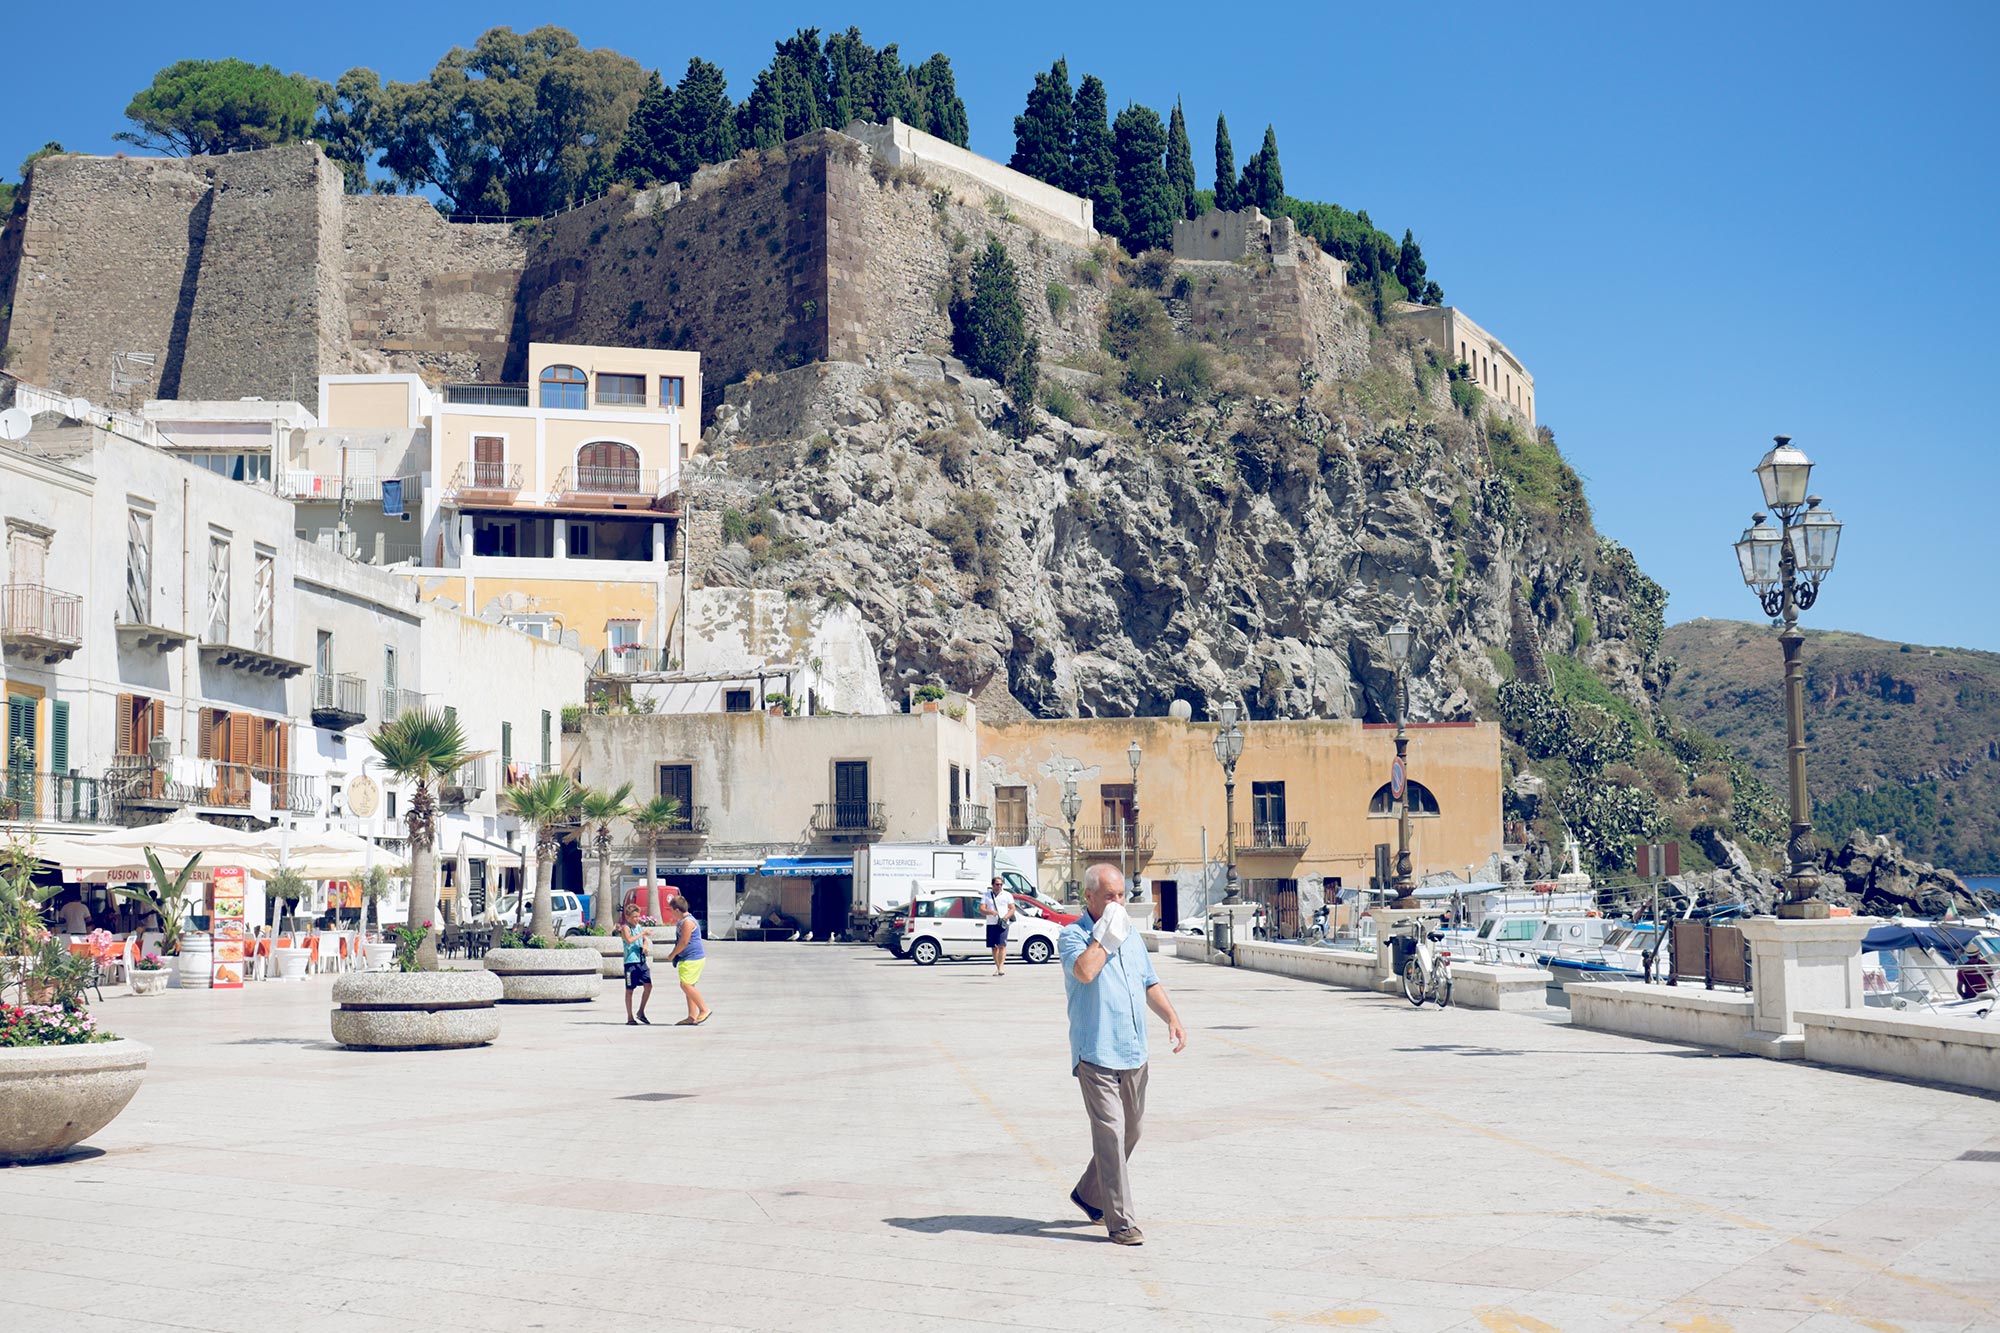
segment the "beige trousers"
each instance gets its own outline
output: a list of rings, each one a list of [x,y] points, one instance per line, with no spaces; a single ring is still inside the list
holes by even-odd
[[[1093,1157],[1076,1186],[1077,1195],[1093,1207],[1103,1210],[1108,1230],[1117,1231],[1134,1226],[1127,1160],[1140,1138],[1148,1076],[1147,1066],[1126,1070],[1109,1069],[1082,1061],[1075,1069],[1091,1130]]]

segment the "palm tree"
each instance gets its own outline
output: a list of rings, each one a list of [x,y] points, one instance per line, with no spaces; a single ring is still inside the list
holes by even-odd
[[[653,798],[630,814],[629,819],[647,848],[646,916],[657,918],[659,914],[657,879],[657,849],[662,834],[681,826],[682,804],[675,798],[663,795]]]
[[[553,940],[554,930],[551,906],[551,882],[555,852],[568,825],[577,819],[584,791],[561,772],[551,772],[510,787],[501,796],[502,809],[534,828],[537,858],[535,896],[529,934]]]
[[[583,789],[581,811],[585,819],[596,823],[594,843],[599,860],[598,889],[594,914],[594,924],[608,933],[613,926],[612,883],[610,871],[611,821],[628,816],[632,811],[629,801],[633,784],[627,782],[610,792]]]
[[[484,753],[472,751],[456,717],[443,711],[410,710],[382,726],[369,740],[387,771],[414,785],[406,815],[411,851],[411,886],[408,925],[433,922],[437,913],[437,871],[434,852],[435,810],[432,788]],[[418,970],[436,970],[436,936],[433,929],[420,946],[415,960]]]

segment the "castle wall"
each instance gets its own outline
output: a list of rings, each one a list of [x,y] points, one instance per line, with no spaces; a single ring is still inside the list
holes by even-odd
[[[426,199],[408,196],[347,196],[343,201],[339,264],[346,328],[341,332],[352,347],[345,370],[414,372],[431,381],[499,381],[520,370],[508,362],[516,323],[516,299],[527,260],[527,243],[511,224],[454,223],[445,219]]]
[[[1368,338],[1359,311],[1344,296],[1344,266],[1306,241],[1295,249],[1296,263],[1176,261],[1175,274],[1187,279],[1186,311],[1195,335],[1235,348],[1254,345],[1296,362],[1310,362],[1326,376],[1357,372],[1367,364]]]
[[[892,168],[915,165],[934,181],[949,187],[965,201],[984,208],[993,195],[1028,210],[1027,225],[1065,243],[1086,248],[1097,241],[1093,202],[891,118],[885,125],[857,120],[846,127],[843,134],[863,144],[875,157]]]

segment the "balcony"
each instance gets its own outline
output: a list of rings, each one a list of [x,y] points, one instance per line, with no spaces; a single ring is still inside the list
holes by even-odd
[[[437,784],[439,803],[448,808],[459,808],[478,799],[490,788],[487,761],[483,756],[466,763]]]
[[[193,804],[216,808],[250,811],[258,804],[259,786],[268,790],[269,810],[274,813],[315,814],[319,807],[315,778],[270,766],[202,760],[204,781],[213,770],[213,781],[197,791]]]
[[[318,813],[320,804],[315,777],[267,765],[253,765],[186,757],[159,764],[144,756],[121,756],[108,769],[102,784],[113,808],[122,816],[134,810],[192,806],[241,812],[262,818],[281,813],[308,815]],[[268,811],[258,808],[260,796],[268,801]]]
[[[342,731],[365,720],[367,689],[366,681],[358,675],[314,673],[312,716],[315,725]]]
[[[199,649],[204,664],[236,670],[251,675],[289,679],[302,675],[309,669],[309,664],[285,658],[265,649],[224,643],[205,643]]]
[[[1263,853],[1285,855],[1296,855],[1306,850],[1311,844],[1305,821],[1240,823],[1234,826],[1235,845],[1239,855]]]
[[[108,786],[96,779],[72,775],[45,774],[23,769],[0,769],[0,821],[27,823],[95,825],[110,822],[114,803]]]
[[[816,805],[811,828],[816,836],[835,841],[864,841],[879,838],[886,832],[886,816],[883,802],[855,801],[821,802]]]
[[[427,697],[418,692],[385,685],[379,693],[379,718],[384,721],[394,720],[407,712],[425,710]]]
[[[0,645],[8,652],[17,652],[49,664],[62,661],[75,654],[81,643],[82,598],[37,584],[19,583],[0,586]]]
[[[663,488],[671,479],[672,472],[634,467],[579,466],[563,469],[558,475],[551,494],[552,502],[568,506],[617,509],[654,507],[665,498]]]
[[[994,827],[994,840],[996,845],[1005,846],[1026,846],[1033,840],[1031,826],[1024,821],[1011,821],[1004,817]]]
[[[985,805],[960,802],[951,807],[948,820],[948,836],[952,842],[966,842],[982,837],[992,829],[992,823],[988,809]]]
[[[525,408],[530,407],[530,392],[528,384],[468,382],[444,385],[445,403],[456,405]]]
[[[120,620],[114,625],[121,651],[138,651],[150,649],[161,655],[191,641],[194,635],[162,626]]]
[[[1092,828],[1079,828],[1076,835],[1079,854],[1088,857],[1108,857],[1129,856],[1136,861],[1149,857],[1156,845],[1152,826],[1128,822],[1113,822]]]
[[[512,505],[518,497],[522,483],[522,467],[517,464],[469,462],[459,465],[445,491],[444,502],[450,504]]]
[[[278,477],[277,491],[282,497],[299,501],[338,502],[342,500],[358,504],[378,504],[382,501],[384,480],[400,481],[402,485],[402,502],[406,510],[418,510],[418,477],[388,478],[295,470],[283,470]]]
[[[661,650],[640,644],[630,644],[602,650],[592,659],[591,668],[592,674],[598,676],[633,676],[659,673],[663,669]]]

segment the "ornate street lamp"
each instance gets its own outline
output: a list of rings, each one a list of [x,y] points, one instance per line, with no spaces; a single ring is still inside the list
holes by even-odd
[[[1398,848],[1393,881],[1397,895],[1390,905],[1394,909],[1411,909],[1420,906],[1414,894],[1412,863],[1410,854],[1406,716],[1407,710],[1407,669],[1413,643],[1413,632],[1407,624],[1400,621],[1390,627],[1386,636],[1395,671],[1395,777],[1400,778],[1401,792],[1391,789],[1398,808]]]
[[[1756,593],[1767,616],[1781,622],[1780,644],[1783,650],[1791,828],[1787,846],[1788,870],[1777,916],[1798,919],[1827,917],[1828,906],[1818,898],[1819,883],[1805,770],[1802,634],[1798,627],[1798,614],[1814,606],[1820,581],[1832,570],[1842,524],[1807,490],[1813,463],[1782,434],[1755,469],[1770,513],[1759,512],[1734,546],[1745,583]],[[1777,526],[1765,526],[1770,515],[1777,517]]]
[[[1076,875],[1076,845],[1075,824],[1082,805],[1078,792],[1074,770],[1066,773],[1063,780],[1063,794],[1061,800],[1061,809],[1068,826],[1069,867],[1065,891],[1066,901],[1078,901],[1078,887]]]
[[[1236,861],[1233,807],[1236,765],[1243,751],[1244,734],[1238,723],[1238,705],[1231,699],[1221,704],[1218,713],[1220,726],[1213,743],[1214,752],[1225,773],[1226,821],[1226,890],[1224,902],[1231,905],[1238,901],[1239,883]]]
[[[1127,755],[1132,775],[1131,796],[1127,806],[1125,837],[1121,838],[1121,873],[1125,874],[1128,897],[1132,891],[1132,874],[1126,871],[1124,863],[1124,848],[1128,840],[1132,848],[1132,869],[1136,871],[1137,851],[1136,841],[1138,812],[1137,793],[1139,769],[1142,757],[1141,745],[1135,740],[1128,746]]]

